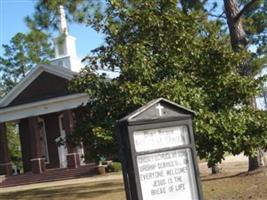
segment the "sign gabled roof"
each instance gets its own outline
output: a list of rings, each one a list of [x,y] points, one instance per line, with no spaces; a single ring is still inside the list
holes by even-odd
[[[144,120],[153,120],[161,118],[179,117],[188,116],[192,116],[196,115],[196,112],[190,109],[184,107],[180,105],[166,99],[162,98],[158,98],[158,99],[153,100],[148,103],[137,110],[131,113],[119,121],[123,121],[125,120],[129,122],[139,121]]]
[[[60,66],[50,65],[38,65],[26,75],[26,77],[21,80],[15,87],[0,100],[0,107],[4,107],[9,105],[24,89],[28,86],[43,72],[47,72],[59,77],[69,80],[71,80],[74,76],[77,73],[70,71],[70,70]]]

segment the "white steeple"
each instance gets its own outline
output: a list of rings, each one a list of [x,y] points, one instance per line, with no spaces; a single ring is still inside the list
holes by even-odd
[[[68,35],[67,23],[65,15],[64,7],[61,5],[60,4],[59,10],[60,14],[59,29],[60,33],[63,34]]]
[[[76,50],[76,38],[72,36],[69,35],[68,31],[67,22],[64,9],[62,5],[61,7],[60,5],[59,10],[60,15],[58,27],[59,29],[59,36],[54,39],[55,51],[55,58],[51,60],[52,65],[57,65],[62,66],[76,72],[80,71],[80,70],[82,66],[81,62],[77,55]]]

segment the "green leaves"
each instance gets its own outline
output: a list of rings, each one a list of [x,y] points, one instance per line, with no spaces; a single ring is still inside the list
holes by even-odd
[[[22,78],[26,76],[27,72],[35,66],[42,63],[48,63],[48,59],[52,57],[53,53],[51,45],[48,41],[48,36],[42,32],[37,30],[31,32],[27,34],[21,33],[17,33],[11,40],[9,45],[3,45],[4,51],[4,57],[0,57],[0,78],[1,76],[0,82],[1,88],[5,94],[16,85],[20,80]]]
[[[10,122],[6,124],[7,126],[7,135],[8,139],[9,153],[12,163],[13,164],[19,168],[21,169],[22,168],[21,155],[20,144],[20,140],[17,128],[15,123],[12,123]]]
[[[252,76],[241,76],[238,72],[238,67],[246,61],[250,54],[244,50],[236,53],[232,51],[228,36],[221,31],[220,24],[208,21],[201,12],[190,11],[186,13],[179,8],[178,1],[156,1],[152,0],[142,1],[129,1],[113,0],[102,14],[103,21],[94,21],[93,27],[101,27],[101,31],[106,35],[104,45],[94,50],[93,54],[86,59],[89,67],[73,80],[71,86],[73,91],[86,92],[92,99],[85,108],[77,110],[78,126],[75,132],[81,139],[87,139],[89,145],[91,141],[96,141],[94,148],[95,152],[110,153],[110,148],[115,151],[117,147],[115,124],[117,120],[153,99],[163,97],[194,110],[198,113],[195,122],[197,148],[199,156],[207,159],[210,166],[222,161],[226,152],[236,154],[243,151],[246,155],[250,155],[259,147],[266,147],[266,119],[262,112],[249,109],[251,98],[257,94],[261,88],[263,79],[257,79]],[[120,68],[120,75],[116,79],[108,80],[103,76],[95,75],[92,70],[101,68],[106,67],[111,69]]]

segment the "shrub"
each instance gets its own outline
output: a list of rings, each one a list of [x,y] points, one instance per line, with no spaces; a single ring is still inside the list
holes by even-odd
[[[119,162],[111,162],[113,163],[109,163],[106,167],[106,172],[118,172],[122,170],[121,163]]]
[[[122,170],[122,168],[121,163],[117,162],[113,162],[111,165],[113,169],[113,172],[118,172]]]

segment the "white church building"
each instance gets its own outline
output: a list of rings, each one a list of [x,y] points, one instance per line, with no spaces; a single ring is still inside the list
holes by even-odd
[[[81,157],[83,152],[81,147],[74,147],[67,145],[59,145],[58,141],[65,138],[66,135],[71,134],[73,128],[75,124],[75,116],[72,110],[83,104],[86,104],[88,100],[87,94],[83,93],[74,94],[69,92],[68,87],[68,83],[81,68],[82,64],[76,53],[76,40],[74,36],[69,35],[67,24],[63,7],[61,5],[60,12],[59,36],[54,39],[55,47],[55,56],[50,65],[40,65],[31,70],[21,82],[17,85],[5,96],[0,101],[0,174],[10,175],[12,173],[10,156],[8,153],[8,140],[6,132],[6,122],[16,122],[18,126],[21,145],[23,168],[25,172],[31,172],[35,174],[39,174],[44,172],[48,169],[59,168],[78,168],[81,164]]]

